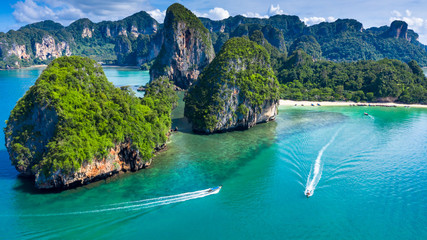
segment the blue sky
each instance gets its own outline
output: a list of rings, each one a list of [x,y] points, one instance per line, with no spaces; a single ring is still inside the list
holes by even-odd
[[[420,34],[420,41],[427,45],[427,0],[266,0],[262,1],[248,0],[218,0],[214,1],[202,0],[171,1],[163,0],[129,0],[123,1],[109,0],[2,0],[0,11],[0,31],[4,32],[30,23],[48,19],[56,21],[66,25],[80,18],[86,17],[95,22],[106,20],[118,20],[142,10],[149,12],[153,17],[162,22],[165,11],[169,5],[175,2],[179,2],[194,12],[197,16],[204,16],[213,19],[222,19],[230,16],[241,15],[253,17],[267,17],[277,14],[297,15],[309,25],[315,24],[324,21],[333,21],[339,18],[353,18],[363,23],[364,27],[389,25],[395,19],[405,20],[411,28]]]

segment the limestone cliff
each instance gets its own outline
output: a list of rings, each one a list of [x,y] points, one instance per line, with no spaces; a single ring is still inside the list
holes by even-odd
[[[191,121],[194,132],[208,133],[228,131],[238,129],[247,129],[258,123],[267,122],[275,119],[277,114],[278,96],[278,83],[272,70],[268,53],[263,47],[245,38],[232,38],[226,42],[217,56],[203,71],[195,85],[189,89],[187,96],[185,98],[185,116]]]
[[[393,21],[390,26],[386,32],[384,32],[383,36],[388,37],[396,38],[400,38],[408,40],[411,40],[409,39],[408,38],[408,25],[406,22],[397,20],[395,21]]]
[[[87,183],[113,175],[121,171],[135,171],[148,166],[155,151],[164,147],[171,126],[170,113],[175,100],[173,86],[167,79],[158,84],[150,84],[147,89],[148,94],[142,100],[132,95],[128,89],[115,88],[112,83],[108,82],[100,65],[91,59],[74,56],[55,59],[43,72],[35,83],[19,101],[11,113],[4,130],[6,147],[13,165],[22,175],[35,176],[35,187],[43,189],[62,189]]]
[[[8,51],[8,56],[16,55],[19,59],[23,59],[27,60],[30,59],[30,55],[26,53],[26,46],[24,45],[13,44],[11,48]]]
[[[90,183],[100,179],[104,179],[119,173],[121,171],[127,172],[128,171],[136,171],[145,168],[151,164],[143,160],[139,152],[131,148],[131,142],[126,141],[110,148],[107,156],[99,159],[95,158],[90,162],[84,162],[80,168],[80,169],[69,172],[65,172],[60,169],[52,173],[47,175],[42,172],[35,172],[35,186],[39,189],[65,189]]]
[[[209,32],[192,12],[181,5],[177,3],[172,5],[167,9],[163,32],[164,39],[163,46],[150,71],[151,80],[161,76],[166,75],[179,87],[186,89],[194,83],[203,68],[211,62],[215,55]]]
[[[70,48],[67,42],[60,42],[56,44],[55,39],[51,36],[48,35],[42,38],[42,43],[35,43],[35,57],[40,59],[41,60],[54,59],[60,57],[64,55],[66,56],[70,56],[71,54]]]
[[[82,32],[81,37],[83,38],[87,37],[88,38],[92,38],[92,34],[94,31],[94,29],[91,29],[87,27],[84,27],[83,31]]]

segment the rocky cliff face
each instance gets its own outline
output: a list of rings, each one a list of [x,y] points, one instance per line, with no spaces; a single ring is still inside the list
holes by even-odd
[[[243,130],[248,129],[260,123],[264,123],[275,120],[278,110],[278,100],[265,100],[262,104],[255,107],[250,101],[242,97],[243,93],[233,85],[227,85],[222,90],[222,97],[224,101],[223,110],[217,112],[213,116],[217,121],[212,129],[206,128],[202,126],[195,124],[192,125],[194,131],[198,133],[206,133],[223,132],[235,130]]]
[[[190,88],[185,100],[185,116],[191,121],[194,132],[208,133],[228,131],[238,129],[248,129],[259,123],[267,122],[275,119],[277,114],[278,94],[278,84],[270,65],[270,60],[267,51],[261,46],[245,38],[232,38],[226,42],[216,58],[202,73],[196,85]]]
[[[66,56],[70,56],[71,54],[70,48],[67,42],[60,42],[56,44],[54,39],[53,37],[48,35],[48,36],[43,37],[42,42],[43,43],[35,43],[35,48],[36,52],[35,57],[41,59],[41,60],[54,59],[60,57],[64,55]]]
[[[8,51],[8,56],[16,55],[19,59],[27,60],[30,59],[30,55],[26,53],[26,46],[24,45],[13,44],[11,48]]]
[[[179,87],[186,89],[194,83],[203,68],[212,61],[215,55],[210,36],[208,31],[194,14],[180,4],[173,4],[167,10],[163,32],[164,40],[163,45],[158,57],[156,59],[153,66],[150,70],[151,79],[166,75]]]
[[[92,34],[94,30],[95,29],[90,29],[87,27],[85,27],[82,32],[81,37],[83,38],[87,38],[85,37],[89,38],[92,38]]]
[[[41,60],[53,59],[64,55],[69,56],[72,54],[68,42],[62,41],[57,43],[52,35],[45,35],[41,40],[41,42],[37,42],[20,45],[15,42],[0,41],[0,56],[5,60],[13,56],[22,62],[29,62],[36,59]],[[18,62],[13,63],[14,67],[20,67],[20,62],[16,61]],[[34,51],[27,52],[28,47]],[[30,46],[27,45],[30,44]]]
[[[405,22],[396,20],[391,23],[390,28],[382,35],[386,37],[398,38],[407,39],[405,40],[410,40],[408,37],[408,24]]]
[[[130,141],[127,141],[116,145],[110,149],[108,155],[101,159],[94,159],[90,162],[84,162],[79,170],[67,173],[63,171],[59,170],[46,176],[43,172],[37,172],[35,175],[35,186],[39,189],[64,189],[87,184],[100,179],[104,179],[112,176],[120,172],[135,171],[145,168],[150,165],[150,162],[146,162],[142,160],[139,151],[132,149]]]
[[[20,173],[28,176],[35,175],[38,171],[33,167],[37,164],[34,160],[36,151],[38,153],[43,153],[48,150],[47,145],[53,136],[58,119],[58,116],[55,110],[45,104],[42,106],[38,104],[34,104],[30,111],[28,113],[26,118],[19,121],[12,121],[8,124],[5,136],[5,143],[12,163]],[[25,143],[21,142],[16,142],[17,135],[13,134],[18,132],[27,134]],[[35,134],[29,134],[30,132]],[[22,136],[18,136],[19,139]]]
[[[164,37],[162,32],[158,32],[158,33],[151,36],[148,44],[148,48],[146,45],[147,43],[143,41],[139,42],[137,46],[138,49],[148,49],[147,53],[139,54],[137,56],[137,65],[140,66],[145,63],[147,63],[151,61],[156,58],[159,54],[161,50],[164,41]]]

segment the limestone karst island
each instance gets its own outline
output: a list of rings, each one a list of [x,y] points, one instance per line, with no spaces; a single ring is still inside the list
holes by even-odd
[[[132,239],[136,238],[163,239],[426,239],[427,181],[427,17],[427,3],[407,0],[382,2],[338,1],[207,1],[93,1],[5,0],[0,11],[0,104],[3,129],[0,147],[0,239]]]

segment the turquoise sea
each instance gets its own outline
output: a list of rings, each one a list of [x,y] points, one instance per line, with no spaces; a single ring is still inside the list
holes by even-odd
[[[194,135],[183,117],[183,102],[174,110],[173,124],[181,130],[171,136],[167,151],[160,153],[154,160],[151,168],[134,173],[126,174],[86,186],[58,193],[45,193],[35,190],[31,182],[18,176],[17,171],[11,166],[4,144],[4,135],[0,136],[0,239],[235,239],[427,239],[427,109],[366,107],[281,107],[276,121],[256,126],[250,130],[205,136]],[[16,102],[34,82],[40,73],[41,69],[0,71],[0,116],[2,128]],[[117,86],[129,85],[134,86],[145,84],[149,78],[147,72],[114,67],[105,67],[106,76]],[[222,190],[216,194],[207,193],[205,189],[223,184]],[[303,195],[308,184],[314,189],[314,195],[308,199]],[[366,111],[372,116],[364,116]]]

